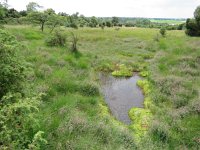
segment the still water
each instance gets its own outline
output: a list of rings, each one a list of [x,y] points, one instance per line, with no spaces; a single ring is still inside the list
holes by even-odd
[[[125,123],[126,124],[130,124],[131,121],[128,115],[129,110],[133,107],[136,107],[143,108],[144,96],[141,90],[137,85],[137,81],[141,79],[138,75],[128,78],[116,78],[110,75],[104,74],[100,74],[101,91],[103,94],[105,98],[105,100],[111,111],[114,116],[119,120]]]

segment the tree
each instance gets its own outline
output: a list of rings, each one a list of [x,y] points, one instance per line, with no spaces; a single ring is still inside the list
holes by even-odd
[[[196,20],[194,19],[187,19],[186,24],[186,34],[190,36],[200,36],[200,27],[198,25]]]
[[[78,12],[74,14],[73,14],[69,16],[68,15],[67,22],[67,26],[70,27],[75,28],[73,29],[78,29],[78,22],[79,16],[78,18],[79,13]]]
[[[83,27],[88,25],[90,21],[90,20],[83,15],[80,15],[79,19],[78,20],[78,21],[80,25],[80,27]]]
[[[100,26],[103,31],[105,27],[105,25],[104,21],[103,23],[100,23]]]
[[[114,26],[118,26],[117,25],[119,22],[119,18],[117,17],[112,17],[112,21],[111,21]]]
[[[198,6],[195,11],[194,14],[194,19],[187,19],[186,24],[186,34],[190,36],[200,36],[200,6]]]
[[[50,8],[49,9],[45,9],[47,10],[43,11],[49,15],[55,15],[56,14],[54,10]]]
[[[9,9],[8,10],[6,13],[6,17],[9,18],[19,18],[20,16],[19,12],[13,8]]]
[[[127,27],[134,27],[136,25],[132,22],[126,22],[125,25]]]
[[[28,11],[24,10],[19,12],[20,16],[25,17],[27,16],[27,12]]]
[[[0,4],[0,20],[4,20],[3,19],[5,15],[4,8],[2,4]]]
[[[36,11],[40,8],[41,8],[43,7],[39,5],[39,4],[35,2],[31,2],[25,7],[27,8],[27,12],[32,12]]]
[[[64,25],[65,21],[66,21],[66,17],[54,14],[50,15],[49,14],[47,24],[50,29],[50,33],[51,32],[58,26]]]
[[[41,12],[32,12],[28,14],[28,17],[30,21],[34,24],[39,24],[42,31],[43,33],[45,25],[45,24],[48,20],[48,16],[49,17],[47,13]]]
[[[112,27],[112,23],[110,21],[106,21],[106,23],[105,23],[107,27]]]
[[[0,0],[0,3],[3,7],[8,8],[8,4],[6,3],[9,1],[5,0]]]
[[[194,17],[198,24],[200,25],[200,6],[198,6],[195,11],[194,13]]]
[[[98,21],[96,17],[92,16],[94,17],[91,17],[89,25],[91,27],[96,27],[98,25]]]
[[[4,19],[5,15],[6,17],[7,8],[4,3],[0,3],[0,21]]]
[[[69,15],[67,13],[63,12],[59,12],[58,15],[68,17]]]

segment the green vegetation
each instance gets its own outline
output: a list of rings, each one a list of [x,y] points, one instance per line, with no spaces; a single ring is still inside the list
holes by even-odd
[[[62,46],[60,47],[66,46],[66,42],[67,36],[66,35],[62,33],[62,31],[57,30],[53,33],[54,34],[50,36],[45,40],[47,41],[45,41],[47,46],[53,46],[51,47],[56,46]]]
[[[149,131],[150,124],[152,120],[152,114],[154,106],[153,105],[150,95],[151,90],[149,81],[145,80],[138,80],[137,85],[141,88],[143,92],[145,97],[144,100],[144,108],[132,108],[129,112],[129,116],[132,121],[130,127],[134,132],[134,136],[137,140],[138,143],[139,141],[139,144],[147,133],[148,129]],[[142,71],[144,72],[139,73],[144,76],[142,77],[147,77],[147,71]]]
[[[44,136],[48,143],[44,148],[50,149],[63,148],[81,148],[85,149],[89,144],[91,148],[100,149],[107,147],[110,149],[116,149],[120,147],[134,149],[136,143],[139,148],[158,147],[168,149],[183,146],[190,148],[199,146],[198,139],[199,135],[190,133],[199,133],[198,122],[193,118],[198,117],[199,109],[198,91],[199,85],[199,66],[198,39],[190,38],[184,35],[183,31],[168,32],[168,36],[157,42],[153,38],[160,31],[151,29],[143,29],[137,28],[133,30],[128,28],[122,28],[119,32],[112,28],[101,30],[100,28],[94,29],[85,28],[77,30],[69,29],[63,29],[63,33],[69,38],[72,31],[80,37],[78,43],[79,53],[71,53],[71,47],[47,47],[44,40],[49,36],[47,31],[41,34],[38,28],[32,28],[28,26],[6,26],[6,30],[12,33],[27,48],[22,49],[20,53],[26,57],[26,61],[32,64],[34,71],[29,71],[27,77],[32,83],[32,91],[46,93],[42,98],[42,105],[40,105],[40,111],[35,114],[40,121],[40,130],[44,132]],[[138,110],[142,116],[137,118],[130,127],[131,132],[125,127],[119,123],[116,124],[103,105],[102,98],[99,92],[99,86],[97,80],[99,71],[106,71],[111,73],[119,69],[123,71],[129,70],[131,74],[135,71],[141,71],[142,76],[146,76],[146,80],[140,81],[137,84],[143,89],[145,96],[145,106],[146,110]],[[143,125],[143,118],[150,118],[143,114],[152,114],[152,119],[150,119],[149,124]],[[134,108],[130,114],[132,118],[137,111]],[[140,136],[144,137],[138,142],[135,143]],[[72,42],[67,38],[67,46]],[[137,125],[146,126],[144,130]],[[37,38],[28,35],[36,34]],[[186,120],[190,122],[190,126],[186,122]],[[132,135],[136,138],[134,141]]]
[[[198,7],[197,7],[194,13],[194,19],[187,19],[186,23],[186,27],[187,31],[186,29],[186,34],[190,36],[200,36],[200,6]]]
[[[52,9],[47,9],[43,11],[39,10],[43,7],[38,4],[34,2],[30,2],[27,6],[26,10],[21,11],[19,12],[13,8],[9,9],[8,8],[3,6],[4,5],[0,5],[0,18],[2,23],[19,25],[24,24],[31,24],[40,25],[42,32],[46,27],[50,28],[50,32],[52,32],[56,27],[63,26],[70,27],[76,29],[84,27],[88,27],[95,28],[100,27],[103,29],[106,27],[110,28],[111,27],[118,27],[115,29],[119,29],[119,27],[132,27],[153,28],[165,28],[168,30],[183,30],[185,27],[185,21],[184,19],[180,20],[176,20],[172,19],[171,20],[161,19],[138,18],[114,17],[96,17],[94,16],[90,17],[86,17],[83,15],[81,15],[77,12],[73,14],[70,15],[63,12],[59,12],[58,14]]]
[[[165,28],[161,28],[160,31],[160,35],[161,33],[162,37],[165,37],[166,35],[166,29]]]
[[[137,140],[138,141],[135,141],[139,143],[147,132],[149,128],[149,127],[152,117],[151,111],[149,109],[137,108],[132,108],[129,112],[129,116],[132,121],[132,125],[131,123],[130,127],[133,131],[134,136]]]
[[[200,49],[199,38],[186,36],[184,31],[168,31],[165,38],[159,37],[159,29],[121,27],[119,18],[114,17],[105,22],[95,17],[87,18],[76,13],[70,16],[64,13],[56,14],[51,8],[42,12],[37,11],[39,5],[35,3],[29,3],[26,13],[9,10],[4,6],[0,4],[0,15],[1,21],[7,24],[0,31],[0,133],[0,149],[73,149],[107,149],[111,150],[126,149],[132,150],[137,149],[200,149],[200,101],[199,97],[200,83]],[[132,108],[129,113],[131,120],[131,125],[125,125],[116,120],[110,113],[108,108],[104,102],[100,89],[98,72],[106,72],[118,77],[131,77],[135,71],[145,78],[136,82],[145,95],[144,108]],[[13,25],[7,20],[13,17],[18,20],[24,18],[22,22]],[[136,23],[150,27],[149,21],[141,19]],[[195,20],[199,20],[199,11],[195,11]],[[61,18],[55,19],[59,16],[64,18],[64,24],[60,22]],[[116,29],[113,25],[118,25],[120,30]]]
[[[112,72],[113,77],[114,76],[121,77],[129,77],[133,76],[133,72],[132,72],[131,68],[126,67],[124,64],[120,64],[122,65],[117,65],[116,70]]]
[[[166,23],[171,25],[174,24],[172,25],[177,25],[185,23],[185,20],[183,19],[150,19],[151,22],[160,23]]]
[[[38,149],[47,142],[42,137],[42,131],[39,131],[38,125],[38,121],[37,117],[34,117],[37,112],[38,114],[41,95],[39,92],[37,96],[33,94],[29,94],[26,88],[30,86],[26,84],[26,72],[31,70],[32,68],[29,67],[21,56],[20,52],[24,47],[18,43],[15,38],[6,32],[7,31],[0,30],[0,69],[1,67],[0,74],[0,121],[1,119],[0,126],[1,131],[0,136],[0,149],[21,149],[33,147],[36,149]]]

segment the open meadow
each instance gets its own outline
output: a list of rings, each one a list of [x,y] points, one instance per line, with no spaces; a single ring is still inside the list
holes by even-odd
[[[183,20],[178,20],[172,19],[174,20],[170,19],[162,19],[164,20],[160,19],[161,20],[155,19],[150,19],[151,22],[160,23],[164,23],[176,25],[185,23],[185,22],[184,18]]]
[[[48,143],[41,148],[54,150],[67,149],[91,149],[98,150],[107,149],[111,150],[136,149],[196,149],[200,148],[200,96],[200,38],[187,36],[183,31],[167,31],[166,36],[162,37],[159,33],[159,29],[139,28],[134,27],[128,28],[124,27],[116,28],[87,28],[87,27],[76,29],[62,27],[58,30],[67,36],[67,44],[62,47],[57,46],[53,47],[47,46],[46,41],[50,35],[48,28],[42,33],[37,26],[7,25],[4,27],[10,34],[14,35],[19,43],[23,45],[23,49],[20,49],[19,55],[26,60],[28,68],[26,78],[28,82],[27,89],[32,89],[27,93],[31,96],[37,95],[43,93],[39,111],[33,115],[40,121],[34,130],[44,131],[44,137]],[[148,105],[143,109],[148,109],[151,113],[148,119],[148,129],[144,132],[142,127],[135,127],[135,124],[143,126],[132,119],[131,125],[125,125],[114,118],[111,114],[100,91],[99,72],[105,72],[111,74],[115,71],[122,71],[119,69],[126,70],[134,74],[139,73],[147,82],[148,86],[139,85],[143,91]],[[77,45],[78,51],[74,53],[70,51],[72,38],[72,31],[78,38]]]

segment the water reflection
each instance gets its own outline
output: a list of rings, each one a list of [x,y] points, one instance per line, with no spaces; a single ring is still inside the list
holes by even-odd
[[[100,74],[101,91],[105,97],[105,100],[109,107],[113,115],[119,120],[125,123],[126,124],[130,124],[130,119],[128,115],[128,111],[133,107],[143,107],[143,105],[144,97],[140,88],[136,84],[139,79],[142,79],[137,75],[136,75],[130,78],[116,78],[112,76],[105,74]]]

